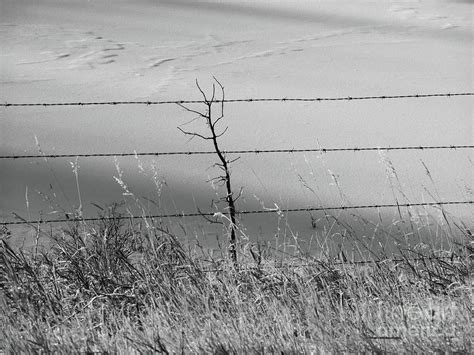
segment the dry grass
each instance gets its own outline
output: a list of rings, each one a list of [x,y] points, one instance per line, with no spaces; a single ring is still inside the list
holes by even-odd
[[[115,206],[104,214],[104,219],[94,224],[72,223],[66,231],[50,233],[51,247],[47,251],[27,253],[9,246],[7,231],[3,231],[1,253],[1,349],[7,353],[57,352],[62,353],[92,352],[125,353],[159,352],[166,353],[260,353],[275,352],[294,353],[347,352],[471,352],[472,288],[472,235],[464,233],[462,247],[450,252],[451,259],[442,258],[439,253],[425,249],[423,256],[431,258],[415,261],[408,257],[396,262],[388,260],[366,265],[338,264],[332,260],[319,261],[301,256],[277,261],[266,249],[245,248],[241,250],[240,268],[236,270],[230,260],[222,259],[205,264],[202,256],[186,249],[162,226],[149,222],[147,228],[127,221],[114,219],[119,213]]]

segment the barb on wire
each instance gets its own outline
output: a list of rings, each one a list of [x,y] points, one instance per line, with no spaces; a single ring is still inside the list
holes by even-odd
[[[459,205],[474,204],[474,200],[472,201],[445,201],[414,203],[380,204],[364,205],[346,206],[324,207],[293,208],[283,209],[249,210],[236,211],[236,214],[259,214],[299,212],[318,211],[346,210],[359,209],[397,208],[404,207],[440,206],[447,205]],[[6,226],[9,225],[34,225],[52,223],[79,222],[87,222],[108,219],[107,217],[93,217],[91,218],[74,218],[47,220],[38,220],[6,221],[0,222],[0,225]],[[198,213],[183,213],[156,215],[134,216],[116,216],[110,218],[125,220],[131,220],[147,218],[150,219],[176,218],[191,217],[212,217],[217,214],[214,212],[200,212]]]
[[[399,99],[418,98],[443,97],[468,96],[474,96],[474,92],[463,92],[461,93],[442,93],[420,94],[394,95],[362,96],[321,97],[305,98],[257,98],[233,99],[215,100],[216,103],[222,102],[229,103],[234,103],[245,102],[249,103],[258,102],[311,102],[334,101],[346,101],[369,100]],[[147,100],[149,101],[108,101],[86,102],[73,102],[31,103],[9,103],[7,102],[0,104],[0,106],[7,107],[17,107],[40,106],[46,107],[55,106],[93,106],[106,105],[110,106],[125,105],[158,105],[175,104],[179,105],[188,104],[195,104],[202,103],[202,100],[176,100],[154,101]]]
[[[235,150],[221,151],[225,154],[257,154],[280,153],[292,153],[315,152],[325,153],[336,152],[343,152],[382,151],[413,150],[417,150],[464,149],[473,149],[474,145],[440,145],[438,146],[411,146],[389,147],[365,147],[343,148],[319,148],[297,149],[264,149],[242,150]],[[48,154],[26,155],[0,155],[0,159],[19,159],[58,158],[94,157],[122,157],[145,156],[159,156],[182,155],[210,155],[215,154],[215,152],[209,151],[179,151],[175,152],[171,152],[157,152],[113,153],[70,154]]]

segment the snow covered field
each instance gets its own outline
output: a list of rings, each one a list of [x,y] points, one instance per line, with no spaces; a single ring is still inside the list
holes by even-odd
[[[5,102],[33,102],[200,99],[194,81],[209,89],[214,75],[225,85],[227,98],[356,96],[450,92],[472,92],[472,1],[422,0],[219,1],[99,0],[2,0],[0,7],[0,101]],[[470,150],[390,152],[382,156],[378,152],[245,155],[233,165],[234,188],[245,187],[239,209],[278,206],[282,208],[382,203],[411,202],[472,199],[472,154]],[[300,103],[235,103],[226,105],[225,123],[230,127],[222,140],[223,149],[277,149],[294,148],[472,144],[472,101],[471,97],[379,101]],[[170,106],[122,106],[1,108],[1,154],[38,154],[35,136],[44,154],[211,150],[210,142],[189,141],[176,127],[195,118],[178,107]],[[210,167],[215,160],[211,155],[133,159],[118,158],[126,183],[135,194],[161,201],[159,207],[148,205],[152,213],[196,212],[196,207],[207,211],[216,193],[205,181],[218,173]],[[0,160],[1,208],[2,220],[13,220],[12,212],[34,219],[41,213],[47,218],[61,218],[80,204],[70,159],[32,160]],[[94,216],[96,205],[128,198],[112,178],[118,174],[113,158],[79,159],[79,183],[84,216]],[[246,216],[243,221],[251,238],[269,238],[278,232],[277,216]],[[305,239],[315,232],[308,213],[290,215],[292,232]],[[472,207],[447,209],[472,221]],[[186,222],[188,238],[204,222],[192,219]],[[154,173],[166,183],[159,195],[153,181]],[[387,173],[392,162],[399,180]],[[197,121],[185,128],[200,129]],[[434,186],[423,165],[428,166]]]

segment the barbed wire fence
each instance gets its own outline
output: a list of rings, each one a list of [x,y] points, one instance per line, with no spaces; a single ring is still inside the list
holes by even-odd
[[[239,150],[223,150],[222,153],[227,154],[257,154],[280,153],[293,153],[316,152],[320,153],[343,152],[387,151],[412,150],[442,150],[473,149],[474,145],[445,145],[443,146],[410,146],[388,147],[364,147],[342,148],[324,148],[286,149],[261,149]],[[137,152],[115,153],[95,153],[47,154],[25,155],[0,155],[0,159],[21,159],[58,158],[101,157],[127,157],[150,156],[191,155],[214,155],[215,151],[172,151],[168,152]]]
[[[474,92],[464,92],[462,93],[438,93],[420,94],[398,95],[361,96],[318,97],[300,98],[291,98],[287,97],[279,98],[253,98],[214,100],[215,103],[242,103],[275,102],[313,102],[336,101],[351,101],[374,100],[406,99],[413,98],[455,97],[466,96],[474,96]],[[121,101],[117,101],[73,102],[57,102],[49,103],[45,102],[41,103],[9,103],[7,102],[0,104],[0,106],[7,107],[30,107],[41,106],[45,107],[56,106],[103,106],[132,105],[156,105],[179,104],[201,104],[203,100],[174,100],[152,101]]]
[[[326,211],[343,210],[366,209],[394,208],[411,207],[418,207],[454,205],[459,205],[474,204],[474,201],[444,201],[413,203],[379,204],[344,206],[309,207],[305,208],[279,208],[259,210],[244,210],[236,211],[237,215],[260,214],[288,213],[297,212],[305,212]],[[23,224],[32,225],[56,223],[75,222],[90,222],[104,220],[128,220],[151,219],[183,218],[188,217],[216,217],[220,215],[220,212],[207,212],[185,213],[181,213],[135,216],[136,215],[107,217],[74,218],[70,217],[62,219],[57,219],[45,220],[41,219],[33,220],[7,221],[0,222],[0,226],[15,225],[19,225]]]
[[[464,92],[460,93],[441,93],[397,95],[361,96],[319,97],[307,98],[256,98],[215,100],[214,103],[248,103],[281,102],[313,102],[336,101],[351,101],[431,98],[448,97],[474,96],[473,92]],[[449,145],[421,146],[377,147],[351,147],[288,149],[254,149],[221,151],[225,154],[260,154],[317,152],[321,153],[344,152],[430,150],[444,150],[473,149],[474,145]],[[443,201],[412,203],[380,204],[357,205],[351,206],[336,206],[276,209],[252,210],[236,211],[237,215],[324,211],[363,209],[426,207],[440,207],[450,205],[472,205],[474,201],[469,200],[465,201]],[[146,152],[102,153],[46,154],[0,155],[0,159],[47,159],[67,158],[120,157],[159,156],[194,155],[214,155],[215,151],[171,151],[169,152]],[[42,224],[98,221],[106,219],[126,220],[176,218],[193,217],[217,217],[220,212],[200,212],[198,213],[181,213],[156,215],[100,217],[96,218],[71,218],[43,220],[44,219],[30,220],[22,219],[15,221],[1,221],[0,226],[24,225],[37,226]],[[95,106],[144,105],[148,106],[173,104],[177,105],[192,104],[202,104],[203,100],[176,100],[154,101],[124,101],[68,102],[0,103],[0,107],[10,108],[18,107]],[[367,264],[385,262],[402,262],[406,259],[385,259],[383,260],[337,261],[336,264]],[[422,257],[409,259],[413,261],[422,261],[434,259],[454,259],[450,257]],[[210,269],[202,271],[214,272],[219,270]],[[302,267],[306,264],[299,264],[294,267]],[[288,267],[288,265],[281,265],[277,267]],[[305,266],[315,265],[310,263]]]
[[[379,260],[361,260],[347,261],[335,260],[325,263],[332,266],[342,266],[351,265],[355,266],[374,265],[386,264],[390,263],[397,264],[402,264],[407,262],[412,263],[431,261],[432,262],[444,262],[451,261],[462,262],[462,257],[453,254],[450,256],[422,256],[414,258],[383,258]],[[300,268],[307,268],[324,265],[326,264],[318,260],[309,261],[305,260],[300,260],[300,262],[291,261],[286,263],[279,263],[262,266],[240,264],[237,270],[240,271],[246,271],[259,270],[264,268],[275,269],[289,269],[294,270]],[[212,273],[225,271],[225,269],[221,267],[210,267],[201,269],[201,272]]]

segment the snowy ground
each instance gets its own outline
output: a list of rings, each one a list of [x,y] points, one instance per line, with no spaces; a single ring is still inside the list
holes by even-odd
[[[193,82],[198,79],[204,88],[209,88],[214,75],[225,85],[227,98],[346,96],[448,92],[472,92],[472,1],[423,0],[345,1],[276,1],[42,0],[3,0],[0,5],[1,80],[1,102],[44,102],[118,100],[170,100],[200,98]],[[376,152],[243,156],[233,167],[234,187],[245,187],[239,208],[273,207],[276,202],[281,208],[366,203],[393,203],[395,194],[401,203],[441,200],[472,200],[472,152],[460,151],[389,152],[385,157]],[[472,144],[472,101],[471,97],[354,102],[227,104],[225,122],[230,128],[221,141],[224,149],[251,149]],[[1,154],[39,153],[35,136],[44,153],[70,153],[210,150],[209,142],[190,141],[175,128],[195,117],[176,106],[1,108]],[[12,211],[33,219],[41,212],[51,218],[62,218],[61,208],[70,211],[80,205],[70,159],[42,161],[34,160],[0,161],[1,219],[10,220]],[[151,213],[208,210],[215,191],[205,181],[217,173],[211,169],[212,157],[184,156],[149,159],[119,158],[127,185],[138,195],[158,199],[152,166],[166,183],[161,192],[159,209],[150,204]],[[102,204],[127,198],[112,178],[118,174],[112,158],[80,159],[79,178],[82,205],[86,216],[94,215],[93,203]],[[243,220],[251,237],[269,238],[278,232],[277,217],[248,216]],[[289,216],[293,233],[307,239],[314,232],[309,213]],[[390,186],[397,181],[387,173],[388,161],[394,163],[404,196]],[[473,209],[452,207],[452,213],[468,217]],[[186,233],[191,238],[200,222],[189,220]],[[433,185],[423,163],[430,168]],[[200,129],[196,122],[186,129]]]

